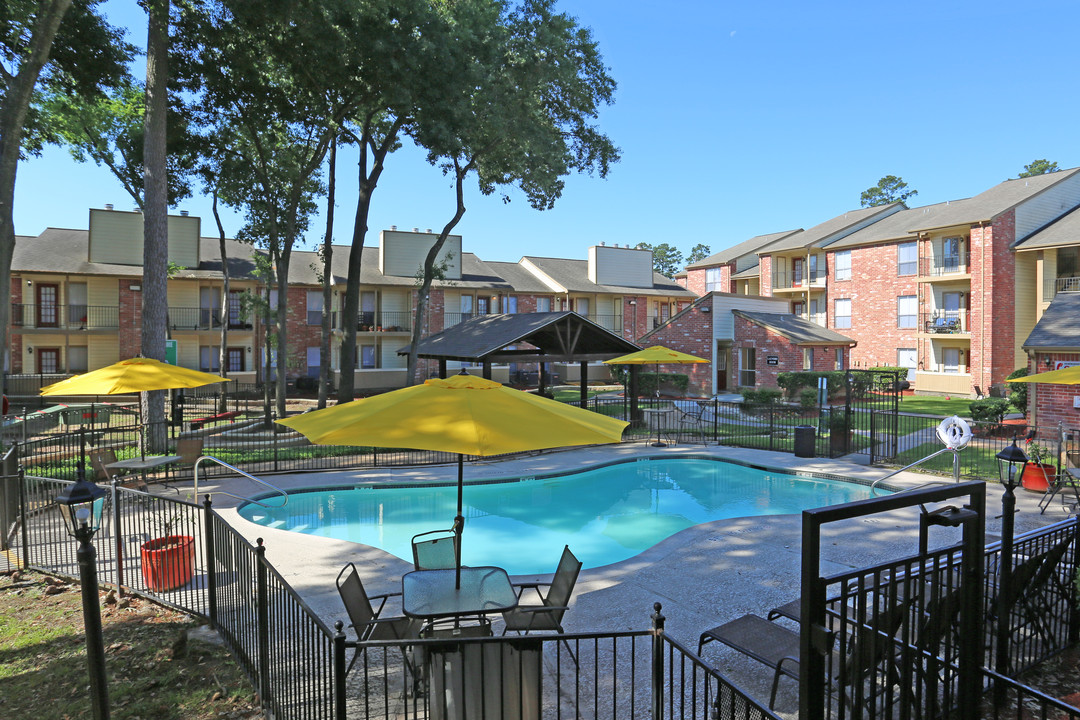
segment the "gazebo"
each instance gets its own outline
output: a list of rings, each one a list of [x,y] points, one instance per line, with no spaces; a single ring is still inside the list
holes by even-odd
[[[580,382],[582,407],[587,399],[588,365],[639,350],[639,346],[574,312],[564,312],[480,315],[420,340],[417,358],[438,360],[440,377],[447,377],[447,361],[481,363],[484,378],[491,379],[492,365],[496,363],[537,363],[539,368],[539,392],[547,389],[543,365],[551,362],[580,363]],[[637,367],[631,367],[630,395],[632,416],[636,416]],[[398,354],[408,355],[411,345],[398,349]]]

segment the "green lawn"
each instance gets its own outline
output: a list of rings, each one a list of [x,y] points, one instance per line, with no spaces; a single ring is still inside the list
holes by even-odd
[[[931,415],[942,417],[957,415],[964,417],[970,417],[969,407],[973,399],[967,397],[947,399],[943,396],[923,396],[911,395],[902,397],[899,406],[900,412]]]

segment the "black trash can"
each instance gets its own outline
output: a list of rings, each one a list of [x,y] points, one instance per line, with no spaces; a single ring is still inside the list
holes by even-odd
[[[815,457],[816,428],[812,426],[796,426],[794,429],[794,453],[795,457],[806,458],[811,458]]]

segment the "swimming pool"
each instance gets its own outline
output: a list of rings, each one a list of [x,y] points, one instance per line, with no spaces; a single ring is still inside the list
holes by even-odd
[[[564,545],[568,544],[587,569],[627,560],[685,528],[724,518],[797,513],[806,509],[870,498],[869,486],[835,480],[792,476],[706,458],[641,459],[556,477],[466,484],[464,498],[465,527],[462,544],[462,562],[466,565],[497,565],[516,575],[553,572]],[[242,518],[269,527],[368,544],[411,562],[411,537],[417,533],[451,526],[456,512],[456,485],[381,486],[294,492],[282,509],[266,509],[250,503],[239,508]]]

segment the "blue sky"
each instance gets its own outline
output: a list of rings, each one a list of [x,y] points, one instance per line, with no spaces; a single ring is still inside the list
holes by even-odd
[[[615,105],[604,109],[599,123],[623,151],[607,179],[572,177],[553,211],[535,212],[518,193],[509,205],[470,188],[466,214],[454,232],[463,235],[464,249],[488,260],[516,261],[522,254],[584,258],[591,243],[670,243],[684,251],[702,242],[715,252],[759,234],[812,226],[859,205],[859,194],[889,173],[901,177],[919,192],[912,206],[970,197],[1018,173],[1032,160],[1046,157],[1064,169],[1079,165],[1076,29],[1080,8],[1073,0],[1015,2],[804,3],[660,2],[656,0],[562,0],[560,8],[592,29],[618,86]],[[16,193],[15,232],[35,235],[48,226],[86,228],[89,207],[132,208],[132,202],[105,169],[73,161],[63,148],[20,164]],[[376,244],[380,229],[441,228],[455,211],[452,185],[412,147],[393,155],[373,200],[368,244]],[[350,243],[355,199],[355,153],[339,154],[335,244]],[[113,22],[131,28],[131,41],[145,43],[145,19],[134,0],[111,0],[103,6]],[[203,234],[214,234],[209,198],[195,197],[178,206],[203,218]],[[325,220],[314,219],[308,245],[321,241]],[[242,218],[230,214],[225,230],[236,233]]]

